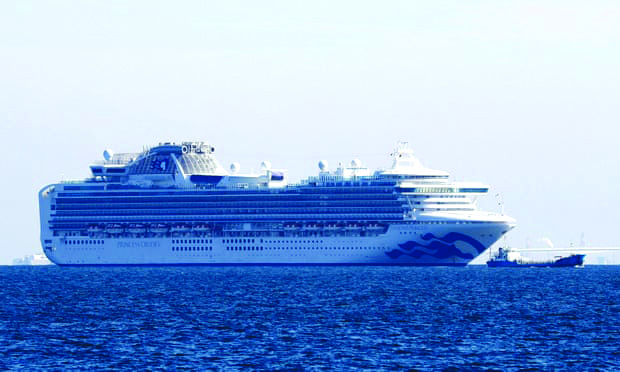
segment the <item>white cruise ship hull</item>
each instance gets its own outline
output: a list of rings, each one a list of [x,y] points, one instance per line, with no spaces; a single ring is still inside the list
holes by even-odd
[[[42,239],[45,254],[52,262],[62,266],[103,265],[391,265],[426,266],[464,266],[496,241],[498,236],[508,228],[505,223],[460,225],[457,233],[450,225],[430,226],[411,224],[392,225],[384,235],[363,237],[331,236],[299,237],[253,237],[249,236],[223,237],[196,236],[111,238],[99,237],[52,237]]]

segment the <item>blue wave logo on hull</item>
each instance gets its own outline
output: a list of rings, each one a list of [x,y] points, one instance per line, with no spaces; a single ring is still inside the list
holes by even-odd
[[[418,259],[425,255],[433,257],[437,259],[447,259],[455,256],[464,259],[470,260],[474,258],[473,254],[463,252],[457,248],[454,243],[461,241],[467,243],[476,249],[480,253],[484,251],[486,247],[478,241],[469,236],[460,233],[452,232],[440,238],[431,233],[424,234],[421,238],[427,241],[431,241],[427,244],[422,244],[415,241],[409,241],[398,246],[402,249],[395,249],[386,253],[391,259],[396,259],[404,255]],[[425,248],[419,249],[416,248]]]

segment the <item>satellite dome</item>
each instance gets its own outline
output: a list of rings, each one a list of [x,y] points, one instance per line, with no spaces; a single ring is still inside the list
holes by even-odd
[[[328,162],[325,160],[320,160],[318,164],[319,168],[321,171],[322,172],[326,172],[328,169]]]
[[[262,162],[261,165],[262,170],[266,171],[271,169],[271,163],[268,161],[266,160]]]
[[[103,156],[106,161],[110,161],[110,160],[114,155],[113,151],[111,149],[107,149],[103,152]]]
[[[239,172],[240,170],[240,163],[236,162],[234,162],[230,165],[230,169],[233,174],[235,174]]]
[[[351,162],[351,167],[354,168],[361,168],[362,164],[362,163],[360,159],[353,159]]]

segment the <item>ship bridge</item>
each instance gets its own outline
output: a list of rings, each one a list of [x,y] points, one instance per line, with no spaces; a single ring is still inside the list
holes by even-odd
[[[402,179],[413,178],[422,179],[420,178],[448,180],[449,174],[443,171],[427,168],[415,157],[414,152],[407,142],[399,142],[392,154],[393,160],[392,168],[378,173],[381,175],[388,178],[398,178]]]

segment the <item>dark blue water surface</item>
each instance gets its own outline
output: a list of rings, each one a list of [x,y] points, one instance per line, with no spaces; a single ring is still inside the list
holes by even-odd
[[[430,370],[441,369],[516,370],[522,368],[549,370],[612,370],[620,368],[620,267],[588,267],[581,269],[529,269],[368,267],[268,267],[106,268],[0,267],[0,369],[166,369],[413,369]]]

